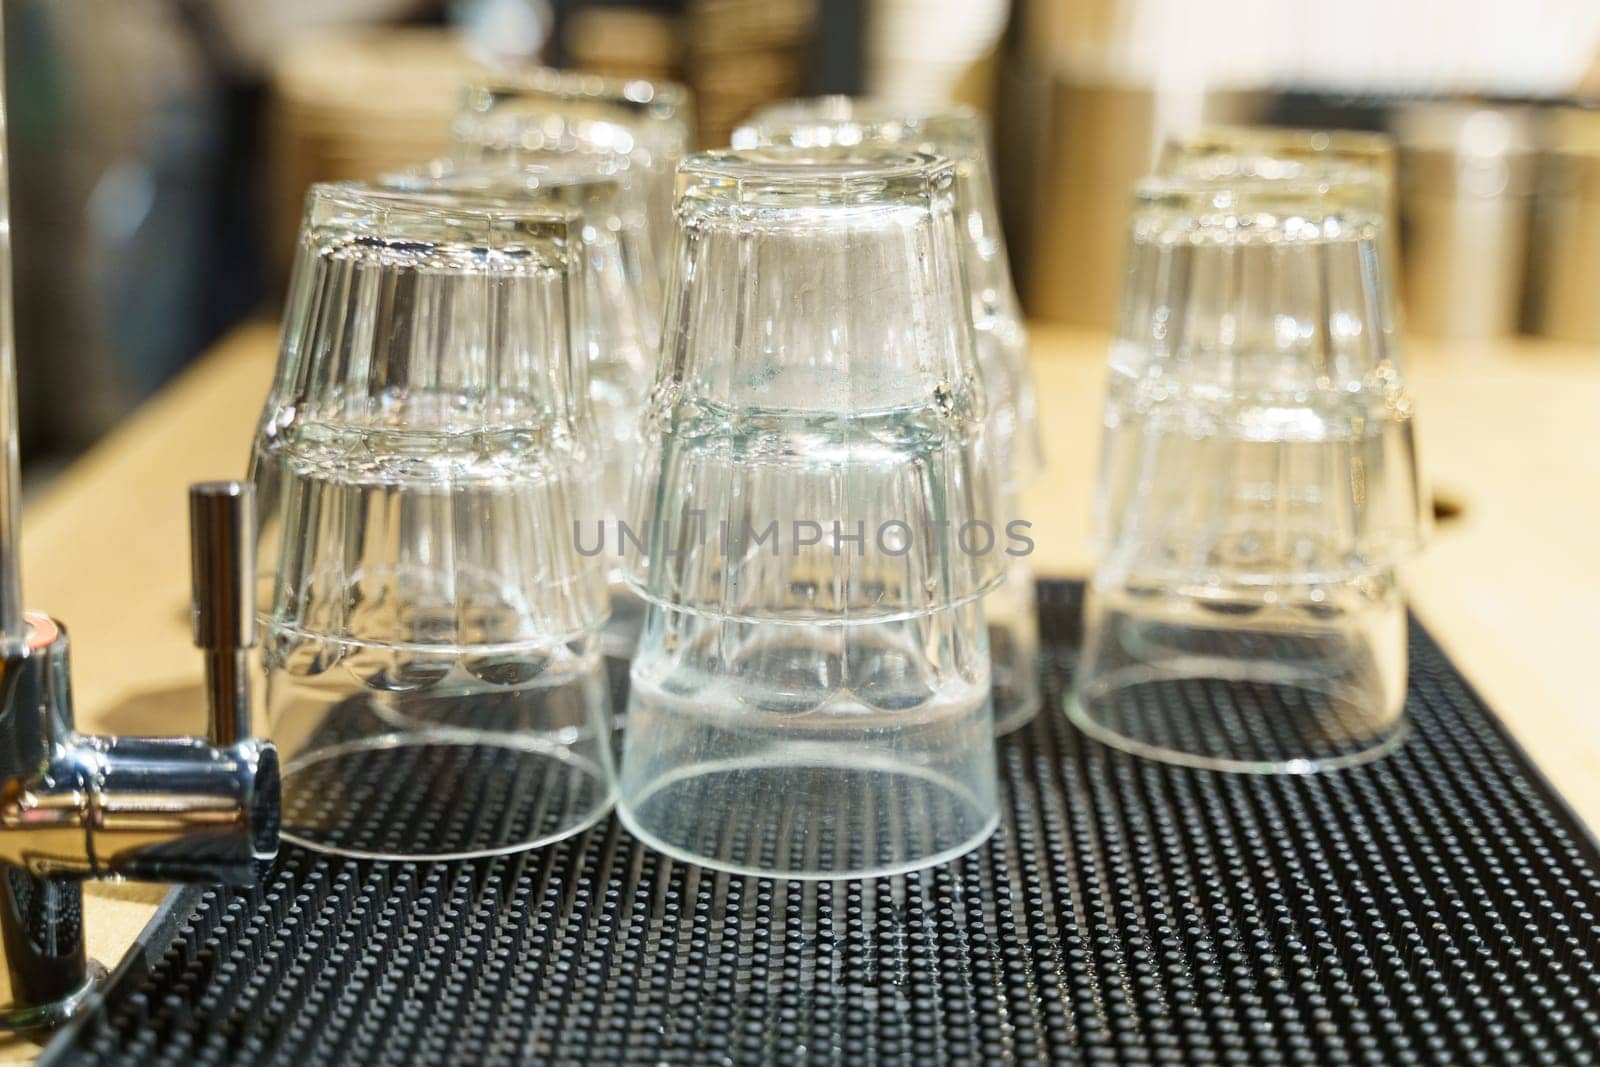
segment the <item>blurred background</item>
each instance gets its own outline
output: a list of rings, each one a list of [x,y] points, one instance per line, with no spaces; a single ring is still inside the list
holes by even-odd
[[[38,486],[242,319],[273,316],[307,183],[370,176],[441,153],[464,83],[475,71],[540,63],[687,83],[695,92],[701,142],[714,146],[761,104],[796,95],[858,92],[912,105],[969,102],[993,116],[1011,257],[1029,315],[1091,327],[1109,325],[1117,293],[1128,185],[1149,168],[1162,137],[1214,122],[1385,129],[1398,140],[1404,300],[1411,332],[1468,341],[1527,333],[1600,344],[1600,4],[1588,0],[837,0],[5,0],[23,456],[29,484]]]

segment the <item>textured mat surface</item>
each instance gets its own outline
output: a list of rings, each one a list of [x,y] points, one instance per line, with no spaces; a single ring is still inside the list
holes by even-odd
[[[1319,776],[1252,778],[1144,763],[1083,739],[1056,709],[1070,678],[1079,617],[1079,587],[1049,583],[1041,588],[1048,711],[1003,745],[1003,828],[983,849],[934,871],[873,881],[807,884],[718,875],[643,852],[609,819],[588,833],[540,852],[476,863],[398,865],[332,860],[291,848],[260,890],[204,890],[151,949],[152,966],[127,968],[98,1010],[49,1049],[56,1063],[641,1063],[937,1064],[942,1063],[1587,1063],[1600,1061],[1600,854],[1423,631],[1412,628],[1411,737],[1397,754],[1371,766]]]

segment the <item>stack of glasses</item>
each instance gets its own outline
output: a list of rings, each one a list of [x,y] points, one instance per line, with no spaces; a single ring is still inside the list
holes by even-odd
[[[984,404],[956,228],[954,167],[931,156],[874,149],[755,148],[694,157],[679,168],[679,265],[647,427],[637,512],[649,531],[647,551],[633,558],[634,576],[650,607],[633,671],[618,799],[621,817],[636,836],[666,853],[728,870],[821,877],[892,873],[959,855],[985,838],[998,823],[989,664],[979,601],[1002,577],[997,552],[960,552],[955,532],[988,520],[995,495],[983,440]]]
[[[800,147],[873,146],[908,148],[950,159],[955,167],[958,230],[978,346],[979,367],[990,413],[984,430],[998,473],[993,515],[1019,522],[1016,505],[1018,494],[1038,479],[1043,469],[1034,387],[1028,362],[1027,340],[1003,242],[985,124],[975,112],[962,108],[916,113],[836,96],[778,105],[761,112],[734,134],[734,145],[784,144]],[[1026,554],[1008,557],[1006,582],[985,600],[995,678],[995,717],[1002,735],[1027,723],[1040,708],[1034,575]]]
[[[1293,773],[1332,769],[1376,758],[1404,740],[1405,616],[1395,568],[1421,545],[1427,526],[1413,440],[1413,405],[1398,362],[1393,295],[1392,185],[1383,169],[1362,164],[1382,152],[1344,152],[1311,135],[1246,133],[1229,149],[1225,134],[1172,145],[1163,156],[1164,174],[1136,190],[1121,311],[1112,348],[1096,524],[1097,557],[1082,666],[1069,712],[1086,733],[1129,751],[1173,762],[1221,770]]]
[[[640,442],[641,414],[655,369],[659,332],[659,303],[651,279],[655,274],[645,222],[630,207],[626,171],[614,157],[559,154],[511,166],[438,160],[382,180],[393,189],[428,192],[444,196],[486,194],[530,206],[549,205],[570,207],[579,214],[588,313],[578,325],[589,366],[589,392],[597,428],[596,454],[601,468],[597,513],[576,518],[599,527],[595,539],[625,519],[624,506]],[[608,653],[626,657],[633,649],[642,619],[642,605],[624,584],[619,558],[607,571],[612,596],[604,643]]]
[[[599,642],[607,611],[601,561],[574,554],[555,533],[594,511],[601,464],[589,389],[583,224],[573,212],[500,200],[336,184],[312,188],[287,311],[280,363],[258,434],[251,470],[263,505],[259,543],[269,724],[285,750],[284,835],[305,846],[361,856],[449,858],[511,851],[557,840],[593,823],[610,809],[614,787],[607,689]]]
[[[612,810],[638,839],[672,857],[740,873],[833,879],[908,871],[964,854],[999,824],[995,738],[1039,711],[1036,617],[1016,497],[1042,470],[1027,344],[1001,243],[983,123],[967,111],[907,114],[840,99],[798,102],[759,115],[728,150],[686,157],[685,97],[677,88],[543,73],[471,90],[451,156],[374,182],[315,186],[307,202],[278,369],[251,459],[263,506],[259,540],[270,729],[285,754],[285,837],[338,855],[454,859],[534,848],[584,830]],[[1381,177],[1351,161],[1272,150],[1171,149],[1169,175],[1139,188],[1122,322],[1113,348],[1093,602],[1074,718],[1095,737],[1149,756],[1227,769],[1316,770],[1373,757],[1402,737],[1403,613],[1393,571],[1423,533],[1406,395],[1395,358]],[[605,655],[631,660],[629,703],[615,734]]]

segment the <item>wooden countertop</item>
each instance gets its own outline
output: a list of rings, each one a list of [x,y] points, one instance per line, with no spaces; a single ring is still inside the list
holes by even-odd
[[[1582,817],[1600,826],[1600,676],[1588,660],[1600,631],[1600,554],[1595,547],[1600,518],[1600,349],[1519,339],[1480,345],[1411,344],[1405,363],[1416,392],[1423,464],[1438,496],[1460,512],[1439,527],[1432,547],[1404,573],[1414,608]],[[186,485],[195,480],[240,476],[276,355],[276,328],[252,325],[234,334],[65,473],[25,515],[22,560],[27,602],[68,622],[71,631],[79,724],[85,731],[187,733],[203,730],[199,657],[189,643]],[[1098,436],[1105,342],[1100,334],[1043,326],[1034,328],[1034,358],[1049,471],[1024,500],[1024,515],[1034,523],[1040,574],[1082,575],[1089,567],[1087,532]],[[91,953],[113,965],[161,899],[161,887],[91,885],[87,916]],[[30,1054],[33,1046],[0,1044],[0,1059]]]

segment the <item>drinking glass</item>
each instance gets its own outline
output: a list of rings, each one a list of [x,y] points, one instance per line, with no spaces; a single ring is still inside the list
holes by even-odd
[[[536,161],[556,153],[608,156],[623,162],[630,191],[629,206],[647,225],[656,268],[652,282],[660,292],[672,240],[673,173],[678,161],[691,149],[694,137],[693,99],[688,89],[675,83],[615,79],[582,72],[541,68],[498,76],[471,87],[453,128],[454,158],[466,163]]]
[[[604,157],[553,156],[539,162],[466,164],[441,159],[383,179],[384,186],[446,196],[492,197],[530,205],[551,205],[576,211],[581,225],[576,232],[584,247],[586,315],[580,325],[589,364],[588,377],[601,471],[596,514],[579,516],[582,525],[601,531],[625,516],[628,489],[639,448],[644,401],[653,380],[659,336],[659,314],[646,298],[645,276],[654,270],[648,259],[648,239],[640,222],[627,213],[621,167]],[[620,658],[632,655],[643,620],[643,606],[622,577],[619,555],[609,555],[610,613],[605,632],[605,651]],[[596,532],[586,531],[584,545],[595,541]]]
[[[591,825],[610,809],[613,793],[607,689],[599,643],[606,605],[602,561],[577,552],[571,524],[591,511],[599,463],[587,379],[583,245],[574,213],[497,200],[407,193],[359,184],[315,185],[309,194],[285,318],[281,355],[251,460],[263,512],[258,537],[269,723],[284,755],[283,836],[309,848],[358,857],[440,859],[498,854],[550,843]]]
[[[618,810],[633,834],[667,854],[725,870],[803,878],[868,876],[915,869],[959,855],[984,840],[998,822],[989,663],[981,599],[1000,580],[1003,554],[984,543],[994,491],[983,451],[984,402],[957,236],[952,166],[925,155],[877,149],[758,148],[694,156],[679,169],[677,258],[660,369],[649,410],[638,498],[642,549],[629,555],[630,574],[650,606],[632,676]]]
[[[1229,184],[1242,179],[1318,181],[1329,180],[1350,184],[1370,184],[1376,193],[1384,222],[1377,238],[1385,272],[1396,291],[1393,298],[1399,308],[1399,218],[1396,149],[1392,138],[1380,132],[1290,128],[1259,126],[1216,126],[1188,135],[1169,137],[1163,146],[1156,170],[1159,175]],[[1398,309],[1389,325],[1398,329]]]
[[[958,226],[978,343],[979,365],[989,403],[988,439],[998,467],[996,515],[1017,518],[1017,495],[1039,478],[1043,465],[1026,334],[1005,251],[984,119],[972,109],[959,107],[923,112],[836,95],[783,103],[764,109],[733,135],[735,146],[774,144],[813,147],[866,145],[924,152],[950,159],[955,167]],[[1034,718],[1041,703],[1038,661],[1038,624],[1033,570],[1027,557],[1013,557],[1004,584],[995,590],[986,606],[994,666],[996,726],[1003,735]]]
[[[1392,330],[1390,284],[1379,249],[1385,224],[1379,193],[1370,181],[1240,180],[1228,183],[1152,178],[1137,190],[1122,307],[1111,355],[1095,536],[1098,557],[1078,684],[1068,711],[1087,732],[1115,746],[1176,763],[1226,770],[1300,772],[1340,767],[1376,758],[1402,741],[1407,624],[1395,567],[1420,546],[1427,528],[1413,439],[1413,402],[1402,377]]]

